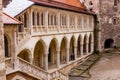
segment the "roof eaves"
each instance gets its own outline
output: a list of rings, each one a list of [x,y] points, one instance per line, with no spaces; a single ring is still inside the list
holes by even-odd
[[[35,2],[36,5],[39,5],[51,7],[61,9],[72,11],[76,12],[81,13],[92,15],[96,15],[92,12],[88,12],[87,9],[83,9],[69,5],[62,3],[54,1],[49,2],[51,1],[44,1],[40,0],[42,1],[37,0],[33,0],[31,1]]]
[[[16,17],[17,16],[29,8],[35,4],[33,4],[29,6],[20,12],[13,17]]]
[[[3,12],[3,14],[7,16],[13,20],[17,22],[16,23],[12,23],[4,22],[4,24],[23,24],[23,23],[15,18],[14,18],[7,14]]]

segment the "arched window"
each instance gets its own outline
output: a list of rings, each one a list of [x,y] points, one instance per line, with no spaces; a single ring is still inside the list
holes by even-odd
[[[22,26],[20,25],[18,25],[18,32],[22,32]],[[19,16],[18,20],[21,21],[21,18]]]
[[[53,25],[53,15],[51,15],[51,25]]]
[[[7,37],[4,35],[4,47],[5,53],[5,57],[10,57],[9,52],[9,46]]]
[[[50,14],[48,14],[48,25],[50,25]]]
[[[33,23],[31,24],[35,25],[35,13],[33,11],[32,16],[32,21]]]
[[[39,25],[40,19],[39,13],[37,13],[37,25]]]
[[[42,12],[41,17],[41,25],[44,25],[44,14]]]
[[[25,12],[24,17],[24,27],[26,28],[28,23],[27,18],[27,14]]]
[[[56,16],[55,14],[54,19],[54,25],[57,25]]]

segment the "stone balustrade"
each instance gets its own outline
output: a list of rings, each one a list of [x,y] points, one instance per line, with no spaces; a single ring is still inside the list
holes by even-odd
[[[57,70],[51,73],[50,73],[46,71],[44,71],[44,70],[39,68],[34,65],[33,65],[30,63],[20,58],[18,58],[19,62],[19,65],[20,71],[24,72],[35,77],[39,78],[40,80],[44,79],[45,80],[51,80],[57,78],[64,80],[68,80],[67,74],[66,76],[64,73],[63,73]]]

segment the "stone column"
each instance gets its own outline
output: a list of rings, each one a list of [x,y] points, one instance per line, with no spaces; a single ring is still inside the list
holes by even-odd
[[[67,30],[69,31],[70,22],[69,21],[69,15],[67,15]]]
[[[16,33],[17,35],[16,30],[14,30],[12,31],[13,35],[12,34],[13,39],[12,42],[13,40],[12,45],[13,48],[11,48],[12,52],[11,51],[12,54],[11,55],[12,59],[11,60],[12,68],[14,69],[18,66],[17,62],[17,58],[16,47],[17,41],[16,43],[17,38],[16,40]],[[17,64],[17,65],[16,66],[16,64]]]
[[[34,58],[32,53],[29,57],[30,63],[33,64],[34,64]]]
[[[60,66],[60,50],[57,50],[57,56],[56,54],[57,64],[57,68],[61,67]]]
[[[45,54],[45,69],[47,72],[48,68],[48,54]]]
[[[2,18],[2,0],[0,0],[0,80],[6,80],[6,76],[5,63],[5,58],[4,45],[4,30]]]
[[[75,30],[77,30],[78,24],[78,19],[76,15],[75,17]]]
[[[30,34],[33,34],[33,24],[32,13],[32,9],[31,12],[28,13],[30,13],[29,20],[30,32]]]
[[[80,53],[82,57],[83,55],[83,44],[80,44]]]
[[[57,19],[58,31],[60,31],[60,13],[61,12],[57,13]]]
[[[35,23],[34,27],[36,28],[36,32],[38,32],[38,28],[37,21],[37,17],[38,17],[36,12],[35,11],[34,18]]]
[[[84,16],[82,16],[82,27],[81,25],[83,31],[84,27]]]
[[[45,50],[44,58],[45,60],[45,69],[47,72],[48,68],[48,50],[49,49]]]
[[[74,46],[74,53],[75,57],[74,57],[76,60],[77,56],[77,46]]]
[[[44,19],[44,23],[46,31],[47,33],[48,31],[48,11],[45,11]]]
[[[94,50],[94,43],[92,41],[90,47],[91,45],[91,52],[90,50],[91,54]]]

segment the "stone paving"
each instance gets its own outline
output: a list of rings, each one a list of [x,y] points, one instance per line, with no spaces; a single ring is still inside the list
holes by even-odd
[[[92,77],[87,78],[83,78],[78,76],[74,77],[71,77],[70,80],[120,80],[120,51],[112,51],[110,52],[104,53],[100,59],[89,71],[89,72],[91,76]],[[90,64],[87,62],[85,63],[83,64]]]
[[[101,59],[96,63],[97,64],[93,66],[90,71],[91,77],[91,78],[87,80],[120,80],[120,52],[113,52],[111,53],[105,53]]]
[[[89,78],[90,76],[88,72],[88,71],[93,64],[94,66],[95,61],[99,59],[99,56],[94,54],[94,55],[89,56],[89,57],[86,61],[81,64],[79,64],[71,70],[70,74],[69,75],[69,80],[85,80]]]

